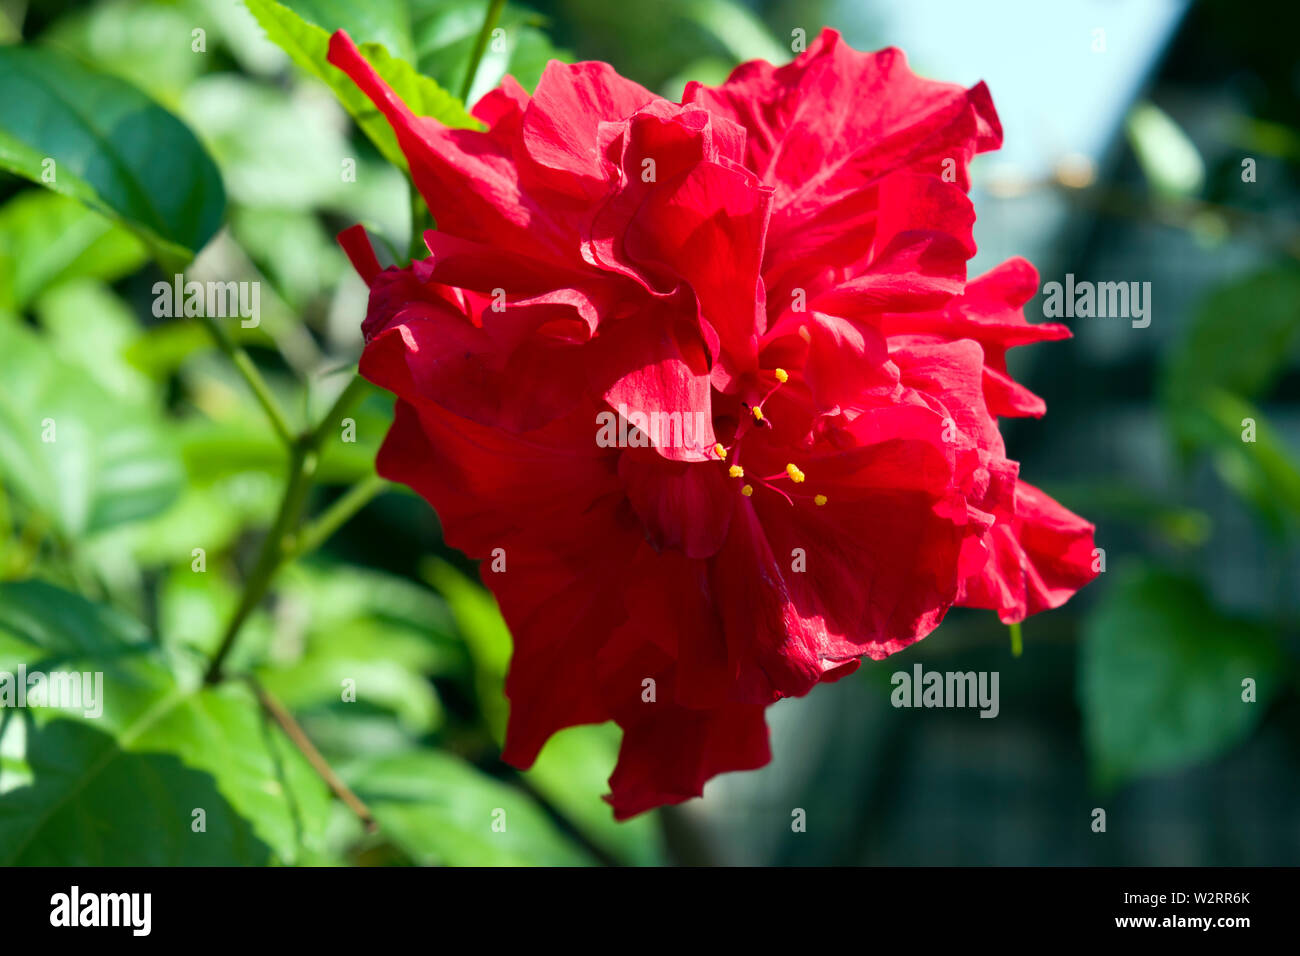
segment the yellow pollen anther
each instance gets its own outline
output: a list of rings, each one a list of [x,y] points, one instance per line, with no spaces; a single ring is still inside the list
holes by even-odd
[[[788,373],[782,368],[776,368],[774,372],[776,379],[781,383],[786,383],[789,377]]]
[[[817,506],[824,506],[827,502],[827,497],[823,494],[818,494],[814,496],[814,501]]]
[[[805,479],[804,473],[793,463],[789,463],[786,467],[787,474],[794,483],[802,483]]]
[[[733,478],[739,478],[744,476],[744,471],[742,466],[736,465],[732,465],[729,469],[729,475]]]
[[[801,325],[798,330],[798,333],[801,339],[806,343],[811,343],[811,333],[806,325]]]
[[[719,459],[725,459],[727,455],[727,451],[721,443],[716,443],[713,450]]]
[[[760,406],[755,405],[752,409],[752,414],[755,420],[759,422],[763,421],[763,414]]]
[[[741,492],[744,496],[748,497],[753,494],[753,488],[751,484],[746,484],[741,488]]]

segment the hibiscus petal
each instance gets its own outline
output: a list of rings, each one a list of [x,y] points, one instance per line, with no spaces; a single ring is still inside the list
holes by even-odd
[[[707,558],[718,552],[725,538],[736,496],[734,488],[725,477],[723,466],[703,467],[698,464],[667,460],[655,450],[628,448],[620,456],[619,473],[624,482],[629,501],[644,525],[648,540],[659,550],[677,549],[690,558]]]
[[[576,254],[569,209],[544,208],[522,190],[511,139],[519,124],[504,109],[501,97],[491,101],[487,115],[502,122],[488,131],[446,128],[432,118],[416,116],[373,69],[344,30],[335,32],[330,39],[328,61],[348,75],[388,121],[407,160],[412,178],[441,229],[463,238],[493,244],[533,247],[546,258],[564,260],[567,246]]]
[[[891,49],[862,54],[845,45],[836,31],[827,28],[801,57],[780,69],[760,61],[740,65],[722,86],[714,88],[688,83],[682,102],[699,103],[742,124],[748,131],[747,165],[776,188],[772,235],[783,238],[832,204],[849,200],[870,182],[891,171],[908,168],[938,175],[948,173],[963,190],[969,189],[968,165],[973,154],[999,147],[1002,131],[983,83],[967,90],[955,85],[924,80],[912,73],[901,50]]]
[[[1094,526],[1062,506],[1040,490],[1022,480],[1016,484],[1015,517],[994,527],[989,536],[990,555],[987,564],[963,584],[960,602],[965,606],[995,609],[1006,624],[1021,621],[1028,615],[1060,606],[1097,575],[1094,569]]]
[[[546,67],[524,116],[522,135],[524,149],[536,165],[558,174],[547,180],[554,187],[582,197],[603,195],[609,187],[597,149],[599,125],[605,121],[622,121],[647,104],[659,98],[638,84],[622,77],[609,64],[598,62],[566,64],[553,60]]]
[[[680,320],[671,326],[656,315],[629,317],[604,327],[592,344],[588,372],[594,391],[603,395],[610,406],[648,437],[650,444],[666,458],[679,461],[705,461],[713,457],[712,450],[717,441],[713,431],[708,358],[698,333]]]
[[[765,765],[772,759],[763,706],[731,704],[708,710],[695,710],[667,702],[633,720],[619,721],[625,732],[615,770],[609,781],[611,792],[605,799],[613,806],[615,818],[621,821],[658,806],[676,804],[702,795],[705,782],[721,773],[754,769]]]

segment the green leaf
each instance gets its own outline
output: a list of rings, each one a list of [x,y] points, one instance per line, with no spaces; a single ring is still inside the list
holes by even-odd
[[[496,741],[500,744],[504,739],[509,707],[504,691],[504,681],[512,649],[511,635],[490,592],[447,563],[438,559],[430,559],[422,569],[423,575],[445,599],[473,660],[475,687],[480,708]]]
[[[733,0],[682,0],[682,14],[708,31],[738,61],[763,59],[775,64],[784,63],[791,58],[790,50],[778,44],[766,27],[752,12]]]
[[[194,388],[204,393],[202,407],[214,417],[209,419],[193,418],[181,424],[181,450],[189,473],[202,481],[210,481],[223,476],[255,472],[278,473],[283,467],[284,456],[283,447],[265,425],[265,420],[251,395],[225,366],[219,366],[220,373],[230,375],[230,387],[218,393],[220,386],[212,378],[204,378]],[[391,397],[377,394],[368,397],[351,415],[356,422],[355,441],[328,440],[324,443],[316,479],[323,484],[351,484],[374,473],[375,454],[391,421]],[[268,376],[273,390],[278,381]]]
[[[101,715],[79,708],[29,707],[20,713],[5,709],[0,731],[0,750],[10,759],[0,784],[0,865],[227,865],[297,860],[303,853],[319,853],[329,809],[329,793],[298,753],[263,716],[252,692],[242,685],[203,688],[196,667],[180,678],[173,676],[138,625],[82,598],[37,581],[0,584],[0,670],[102,672]],[[206,832],[194,830],[196,808],[206,813]]]
[[[1147,568],[1121,577],[1090,615],[1084,626],[1079,691],[1085,726],[1085,740],[1096,780],[1108,788],[1140,775],[1169,772],[1215,756],[1244,740],[1258,723],[1283,676],[1283,659],[1275,638],[1268,628],[1255,622],[1228,617],[1211,605],[1199,583]],[[1243,680],[1254,680],[1258,701],[1244,702]]]
[[[605,850],[621,863],[646,866],[663,864],[663,855],[659,837],[659,825],[655,814],[645,814],[623,822],[616,821],[610,806],[600,795],[608,791],[607,781],[616,762],[620,741],[620,731],[614,723],[569,727],[547,741],[534,766],[523,776],[545,799],[578,827],[588,839]]]
[[[296,0],[285,0],[284,5],[298,14],[301,18],[330,32],[343,28],[358,43],[365,41],[385,46],[396,56],[410,62],[414,62],[414,50],[411,37],[411,20],[405,0]]]
[[[290,8],[273,0],[246,0],[246,4],[272,41],[282,48],[298,66],[326,83],[388,162],[404,170],[408,167],[389,124],[368,99],[343,72],[330,65],[327,60],[330,31],[348,25],[337,21],[319,25],[302,18]],[[429,116],[450,127],[477,127],[477,123],[465,110],[459,100],[432,80],[419,74],[408,62],[392,56],[380,43],[366,42],[374,38],[361,35],[353,37],[365,57],[399,97],[418,115]],[[329,11],[317,10],[316,15],[322,15]]]
[[[80,366],[57,359],[47,342],[27,327],[0,323],[0,380],[6,384],[0,394],[0,475],[10,490],[34,510],[54,520],[56,527],[69,539],[160,513],[176,498],[181,478],[179,463],[161,424],[159,409],[118,398],[90,379]]]
[[[0,47],[0,93],[7,105],[0,119],[0,167],[75,198],[123,222],[141,236],[170,268],[186,264],[220,228],[225,202],[219,171],[183,123],[126,82],[92,70],[73,59],[49,49]]]
[[[276,594],[283,614],[300,614],[305,635],[299,650],[277,654],[258,670],[261,681],[295,712],[331,709],[338,712],[388,712],[396,717],[402,730],[414,740],[437,729],[442,722],[441,704],[428,676],[444,670],[456,660],[448,636],[452,625],[446,608],[437,596],[409,581],[349,565],[326,567],[299,564],[287,569]],[[342,701],[343,681],[352,680],[355,699]]]
[[[72,199],[45,190],[28,190],[19,194],[0,207],[0,310],[21,311],[41,292],[71,278],[90,277],[111,282],[136,270],[147,260],[147,250],[130,231]]]
[[[593,862],[585,852],[563,835],[540,807],[521,791],[487,776],[459,758],[443,752],[424,750],[384,756],[347,765],[339,771],[372,810],[383,834],[417,864],[454,866],[585,865]]]
[[[1266,270],[1215,288],[1195,311],[1187,334],[1176,344],[1161,374],[1160,392],[1166,411],[1181,435],[1188,415],[1194,415],[1202,397],[1220,390],[1251,400],[1262,398],[1275,383],[1300,344],[1300,271],[1288,267]]]
[[[58,718],[26,731],[28,781],[0,796],[0,861],[9,866],[206,866],[263,865],[270,860],[270,851],[220,792],[211,776],[193,769],[171,754],[125,752],[116,738],[88,723]],[[197,808],[204,811],[206,832],[193,834],[187,814]],[[9,718],[8,734],[16,735],[23,726],[19,719]]]
[[[1203,451],[1212,455],[1221,479],[1248,502],[1273,534],[1283,536],[1300,518],[1300,467],[1282,439],[1267,424],[1253,403],[1266,398],[1300,345],[1300,271],[1288,267],[1264,271],[1217,288],[1197,310],[1189,332],[1173,352],[1161,375],[1160,395],[1166,417],[1181,453],[1186,457]]]
[[[414,0],[411,8],[419,69],[447,89],[460,89],[487,9],[486,0]],[[509,4],[502,11],[497,26],[501,31],[499,49],[489,42],[469,90],[471,102],[498,83],[507,73],[529,90],[534,89],[550,59],[571,60],[569,53],[555,48],[542,28],[547,22],[546,18],[525,8]]]

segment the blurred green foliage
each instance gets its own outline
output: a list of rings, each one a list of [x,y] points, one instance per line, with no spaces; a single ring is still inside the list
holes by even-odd
[[[403,159],[387,123],[325,58],[329,32],[346,28],[387,80],[419,111],[452,125],[474,125],[452,92],[465,78],[485,7],[476,3],[178,2],[110,0],[27,24],[20,44],[0,49],[0,165],[37,185],[3,182],[0,217],[0,671],[79,670],[104,673],[103,716],[50,708],[0,709],[0,862],[8,864],[585,864],[661,860],[654,818],[620,827],[600,798],[619,743],[611,728],[577,728],[557,738],[527,775],[499,763],[509,636],[488,593],[445,558],[434,531],[417,544],[434,586],[336,550],[289,563],[245,620],[221,684],[200,679],[232,616],[285,482],[286,452],[241,379],[196,321],[153,314],[152,284],[185,267],[187,277],[261,282],[261,325],[224,329],[234,348],[247,349],[271,396],[298,429],[320,419],[360,348],[356,322],[366,302],[331,234],[362,219],[397,260],[410,235]],[[311,510],[321,512],[348,487],[373,482],[373,459],[391,416],[391,400],[369,391],[350,415],[355,441],[328,436],[321,449]],[[490,46],[476,70],[475,88],[494,85],[507,70],[533,86],[554,50],[536,13],[511,5],[499,22],[505,42]],[[375,833],[334,798],[255,690],[284,707],[375,816]],[[393,489],[372,507],[419,511],[415,498]]]
[[[0,708],[0,864],[649,864],[708,855],[702,840],[682,851],[683,817],[654,813],[617,825],[600,797],[619,746],[615,727],[576,727],[552,739],[531,771],[520,774],[497,760],[509,704],[501,694],[511,643],[494,604],[461,557],[443,548],[428,508],[402,489],[387,489],[317,552],[289,561],[245,620],[223,683],[208,687],[201,676],[237,609],[284,488],[289,461],[247,384],[196,321],[153,315],[151,287],[174,273],[262,283],[261,326],[227,328],[297,432],[318,421],[343,389],[357,354],[366,294],[333,241],[337,229],[361,220],[389,261],[402,262],[418,229],[396,140],[377,112],[325,58],[329,32],[345,28],[406,102],[452,126],[475,125],[455,93],[468,85],[471,101],[509,72],[532,89],[550,58],[602,56],[648,87],[675,96],[688,78],[717,83],[742,58],[788,59],[786,3],[665,0],[646,16],[597,0],[506,4],[481,61],[472,62],[487,5],[483,0],[106,0],[0,7],[0,190],[0,669],[103,671],[106,713]],[[1295,688],[1294,608],[1261,598],[1248,613],[1221,608],[1191,558],[1210,545],[1212,520],[1186,486],[1153,491],[1123,481],[1077,482],[1060,497],[1110,530],[1130,528],[1156,543],[1107,570],[1078,629],[1077,688],[1084,751],[1103,789],[1213,759],[1242,743]],[[1295,555],[1300,514],[1300,464],[1266,410],[1300,342],[1300,272],[1285,254],[1207,295],[1160,361],[1155,399],[1183,476],[1207,464],[1258,524],[1280,564]],[[1130,114],[1129,139],[1154,201],[1179,216],[1220,215],[1217,174],[1171,117],[1147,103]],[[317,516],[370,480],[392,401],[370,389],[350,413],[357,441],[325,440],[307,506]],[[378,821],[373,833],[329,789],[257,696],[257,687],[283,705]],[[1242,138],[1265,153],[1300,162],[1300,136],[1270,91],[1271,110],[1242,124]],[[1058,638],[1074,652],[1075,624],[1046,627],[1027,624],[1025,669]],[[959,619],[925,643],[925,650],[965,647],[973,631]],[[881,667],[864,667],[863,687],[882,700],[889,688]],[[798,20],[812,35],[826,5],[809,3]],[[891,773],[889,742],[874,740],[868,754]],[[1254,679],[1258,702],[1242,706],[1242,677]],[[674,823],[675,853],[665,849],[664,823]]]

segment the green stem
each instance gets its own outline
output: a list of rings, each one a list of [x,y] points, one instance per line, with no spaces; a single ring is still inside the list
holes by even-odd
[[[265,712],[271,716],[300,751],[312,767],[340,800],[357,815],[369,832],[376,832],[378,826],[371,812],[364,802],[342,781],[312,742],[301,726],[279,700],[272,695],[251,675],[248,680]]]
[[[222,679],[222,668],[246,619],[266,595],[273,577],[283,562],[283,541],[286,535],[300,521],[317,463],[317,453],[306,440],[293,443],[288,480],[274,523],[263,542],[253,569],[246,581],[239,603],[226,628],[221,642],[208,667],[204,680],[210,685]]]
[[[459,98],[466,103],[489,38],[497,23],[504,6],[505,0],[490,0],[481,29],[476,39],[462,85]]]
[[[357,483],[297,535],[286,540],[286,562],[291,562],[316,550],[369,502],[388,487],[388,482],[377,475],[372,475]]]
[[[295,440],[292,429],[285,414],[247,352],[233,341],[212,317],[204,315],[200,317],[219,347],[230,359],[247,383],[264,411],[277,435],[286,446],[292,446]]]
[[[1009,625],[1011,641],[1011,649],[1013,657],[1019,658],[1021,656],[1023,649],[1021,624],[1017,621]]]
[[[425,258],[428,252],[423,240],[424,229],[427,224],[424,200],[413,181],[409,187],[411,231],[407,254],[408,259],[413,262]]]
[[[319,449],[332,434],[353,405],[369,387],[367,382],[359,376],[354,376],[335,401],[317,427],[311,434],[309,440],[313,449]]]
[[[276,572],[291,557],[288,542],[301,522],[318,463],[320,448],[337,427],[340,420],[369,385],[357,375],[353,377],[315,429],[297,438],[289,437],[290,457],[288,478],[276,517],[263,542],[254,566],[246,581],[239,602],[205,674],[205,682],[211,684],[221,680],[223,666],[247,618],[265,597]],[[311,532],[311,539],[318,544],[328,537],[324,527]],[[308,550],[300,544],[292,548],[292,556],[296,557]],[[335,520],[332,509],[326,516],[331,521]],[[355,489],[343,498],[352,498]]]

